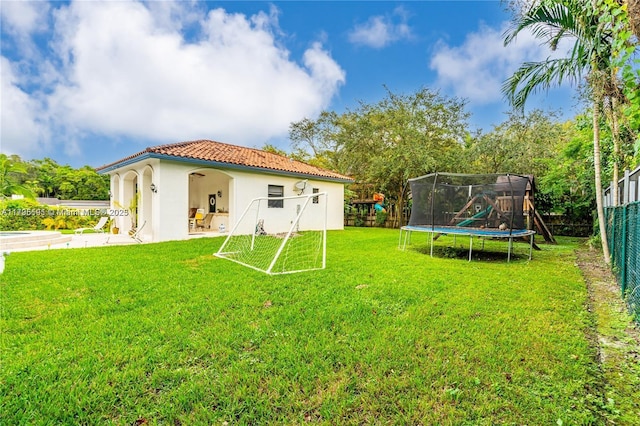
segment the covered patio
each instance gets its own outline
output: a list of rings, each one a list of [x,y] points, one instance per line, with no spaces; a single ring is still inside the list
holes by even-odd
[[[232,194],[230,190],[233,179],[228,175],[218,170],[209,168],[202,168],[189,173],[189,193],[187,219],[188,232],[191,236],[203,233],[224,232],[229,229],[229,219],[230,201]]]

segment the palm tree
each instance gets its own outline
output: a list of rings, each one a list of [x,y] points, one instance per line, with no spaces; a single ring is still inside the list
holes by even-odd
[[[566,81],[578,84],[584,76],[591,90],[592,99],[595,182],[597,212],[604,259],[606,263],[611,263],[605,223],[602,186],[599,119],[600,115],[600,106],[605,95],[605,82],[611,74],[611,34],[599,22],[594,5],[582,0],[537,1],[528,11],[517,17],[512,27],[506,35],[504,42],[505,46],[512,42],[520,32],[526,29],[531,30],[534,36],[550,46],[552,50],[556,49],[561,40],[568,39],[573,41],[573,47],[567,57],[549,58],[540,62],[526,62],[503,84],[502,91],[513,106],[521,111],[530,94],[559,85]]]

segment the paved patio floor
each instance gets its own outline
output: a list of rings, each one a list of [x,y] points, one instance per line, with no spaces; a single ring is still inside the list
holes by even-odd
[[[20,248],[10,250],[11,252],[44,250],[59,249],[65,249],[112,246],[113,245],[133,245],[140,244],[126,234],[90,233],[85,233],[81,234],[72,234],[72,240],[65,243],[38,246],[34,247]],[[221,234],[217,232],[202,232],[198,233],[190,234],[187,239],[200,238],[209,238],[214,237],[225,236],[228,234]],[[149,244],[147,241],[141,244]]]

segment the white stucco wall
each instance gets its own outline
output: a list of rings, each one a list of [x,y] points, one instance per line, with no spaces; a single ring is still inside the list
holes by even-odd
[[[154,236],[157,236],[156,241],[164,241],[184,239],[188,236],[188,212],[189,192],[188,167],[180,163],[165,161],[161,161],[158,171],[158,197],[159,201],[158,206],[158,216],[159,228]]]
[[[283,186],[285,197],[299,195],[299,190],[295,189],[294,184],[303,179],[299,177],[292,177],[262,174],[255,174],[240,172],[235,172],[233,182],[236,208],[232,213],[230,220],[235,224],[249,204],[255,198],[268,197],[268,185],[274,185]],[[323,226],[324,209],[327,208],[327,229],[343,229],[344,217],[343,197],[344,193],[344,185],[340,183],[327,182],[318,180],[308,179],[304,195],[312,194],[312,188],[316,188],[321,192],[327,192],[327,199],[320,199],[320,203],[314,204],[310,202],[307,206],[306,220],[311,222],[304,223],[310,228],[319,229]],[[283,208],[261,208],[260,218],[265,220],[265,230],[270,233],[287,232],[297,213],[296,206],[304,202],[300,200],[285,200]]]
[[[112,205],[127,205],[132,192],[131,180],[123,177],[131,177],[133,172],[137,175],[138,189],[141,194],[138,208],[140,217],[147,222],[143,234],[144,241],[163,241],[184,239],[188,237],[189,229],[188,213],[190,208],[205,208],[205,214],[209,212],[209,194],[217,194],[219,190],[223,197],[216,197],[216,209],[228,212],[227,214],[216,214],[216,224],[224,222],[227,232],[231,229],[253,198],[268,197],[268,185],[278,185],[284,187],[284,196],[296,196],[300,191],[294,188],[295,183],[306,178],[226,169],[215,169],[187,163],[154,159],[147,159],[110,172],[112,185],[111,191],[116,199],[112,199]],[[308,203],[309,214],[305,226],[319,229],[322,225],[320,219],[327,208],[327,229],[342,230],[344,221],[343,212],[344,184],[309,178],[304,193],[305,195],[312,194],[313,187],[328,194],[325,200],[321,198],[319,204]],[[263,210],[266,230],[270,233],[283,232],[287,231],[296,215],[296,206],[300,201],[285,200],[284,208],[270,208]],[[131,227],[125,219],[119,219],[121,232],[126,232]],[[149,188],[152,181],[157,188],[157,193],[152,193]],[[205,176],[190,175],[195,172]]]

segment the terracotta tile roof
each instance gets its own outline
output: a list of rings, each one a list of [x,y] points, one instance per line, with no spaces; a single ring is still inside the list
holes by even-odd
[[[138,157],[147,156],[173,157],[177,160],[182,159],[188,159],[214,162],[250,168],[297,174],[314,176],[345,181],[354,181],[350,177],[288,158],[284,156],[260,150],[208,140],[198,140],[157,146],[146,148],[145,150],[124,158],[113,163],[97,168],[98,171],[115,168],[122,163],[130,163]]]

